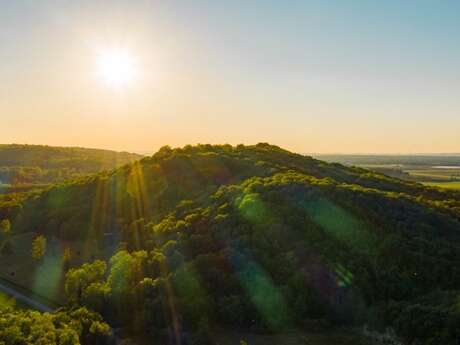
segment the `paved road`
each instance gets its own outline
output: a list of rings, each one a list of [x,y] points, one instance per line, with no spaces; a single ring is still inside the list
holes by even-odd
[[[32,308],[42,312],[52,312],[53,308],[40,302],[33,299],[21,293],[10,287],[5,285],[0,282],[0,292],[2,292],[10,296],[11,297],[13,297],[18,301]]]

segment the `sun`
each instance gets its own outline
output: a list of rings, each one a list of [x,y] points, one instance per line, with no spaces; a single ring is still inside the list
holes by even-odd
[[[139,68],[137,60],[129,52],[121,50],[107,50],[99,54],[97,60],[97,66],[99,78],[108,85],[115,88],[122,88],[129,85],[139,77]]]

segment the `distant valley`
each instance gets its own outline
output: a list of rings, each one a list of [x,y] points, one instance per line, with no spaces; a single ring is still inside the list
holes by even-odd
[[[14,144],[6,145],[4,144],[0,146],[0,194],[11,193],[18,193],[45,188],[54,183],[59,183],[69,179],[74,179],[86,175],[96,173],[100,171],[112,169],[134,161],[141,158],[141,155],[130,153],[96,149],[91,149],[75,147],[58,147],[35,145],[22,145]]]
[[[318,158],[330,162],[338,162],[346,165],[362,167],[394,177],[410,181],[420,182],[428,186],[453,189],[460,189],[460,154],[416,155],[345,155],[314,155]]]

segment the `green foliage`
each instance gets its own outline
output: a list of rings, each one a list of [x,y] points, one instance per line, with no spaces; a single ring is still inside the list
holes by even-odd
[[[5,220],[0,221],[0,254],[11,254],[12,252],[12,248],[10,240],[11,240],[11,224],[9,220],[7,219],[3,219]]]
[[[107,267],[105,262],[97,260],[92,263],[87,263],[78,268],[71,269],[66,273],[65,286],[65,291],[70,303],[73,304],[81,304],[84,296],[86,300],[90,300],[94,294],[99,294],[99,291],[104,288],[100,283],[103,281]]]
[[[40,260],[46,253],[47,246],[47,242],[46,238],[42,235],[38,235],[32,242],[32,252],[31,254],[33,259],[38,260]]]
[[[410,302],[393,302],[389,304],[386,310],[386,317],[391,319],[398,333],[409,343],[423,339],[423,344],[455,344],[460,338],[460,292],[447,292],[438,290],[434,292]]]
[[[33,311],[25,311],[8,308],[0,308],[0,343],[9,345],[24,344],[34,344],[85,345],[109,343],[111,333],[110,328],[102,319],[101,316],[84,308],[80,308],[69,310],[61,310],[52,314]]]
[[[70,248],[68,247],[67,246],[64,250],[62,257],[62,260],[65,268],[67,269],[70,264],[70,262],[72,258],[72,252]]]
[[[141,156],[134,154],[122,152],[116,152],[105,150],[77,148],[67,148],[32,145],[0,145],[0,194],[7,193],[24,193],[36,190],[45,189],[49,184],[77,178],[81,176],[115,168],[134,161],[141,158]]]
[[[0,234],[3,236],[8,236],[11,232],[11,224],[9,220],[7,219],[5,219],[0,222]]]
[[[163,148],[153,156],[110,172],[66,183],[18,201],[18,208],[0,208],[12,221],[16,233],[33,228],[46,229],[46,233],[67,240],[94,240],[101,246],[120,247],[107,264],[98,261],[67,272],[65,287],[71,304],[82,304],[101,312],[109,320],[135,330],[160,330],[169,325],[176,333],[190,329],[204,341],[215,323],[266,331],[305,327],[309,324],[358,325],[370,318],[378,318],[394,301],[405,306],[415,305],[433,290],[460,291],[460,194],[453,192],[431,189],[361,169],[326,163],[265,144],[252,146],[187,146],[181,149]],[[395,317],[381,321],[396,328],[400,334],[415,333],[417,341],[424,341],[416,329],[424,320],[416,319],[417,325],[410,325],[404,317],[400,327]],[[446,331],[445,344],[450,342],[454,333]],[[450,328],[439,322],[442,332]]]

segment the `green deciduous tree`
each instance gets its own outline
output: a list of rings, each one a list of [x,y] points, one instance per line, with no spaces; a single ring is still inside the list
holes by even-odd
[[[9,220],[7,219],[5,219],[0,222],[0,233],[2,236],[6,236],[10,234],[11,232],[11,224]]]
[[[72,253],[70,248],[68,247],[67,246],[64,250],[62,257],[64,268],[66,270],[69,268],[71,259],[72,259]]]
[[[87,263],[78,268],[71,269],[66,273],[65,280],[65,290],[68,301],[72,304],[80,304],[83,296],[89,294],[92,296],[94,293],[85,292],[91,285],[93,290],[95,290],[93,284],[103,282],[104,277],[106,270],[106,265],[104,261],[97,260],[92,263]]]
[[[101,344],[109,342],[111,333],[110,328],[102,319],[100,315],[85,308],[80,308],[72,310],[61,310],[55,313],[42,313],[35,311],[26,311],[7,308],[0,308],[0,344],[44,344],[77,345],[83,344],[92,345]]]
[[[46,253],[47,246],[47,242],[46,238],[42,235],[40,235],[33,240],[32,245],[32,258],[36,260],[40,260]]]

